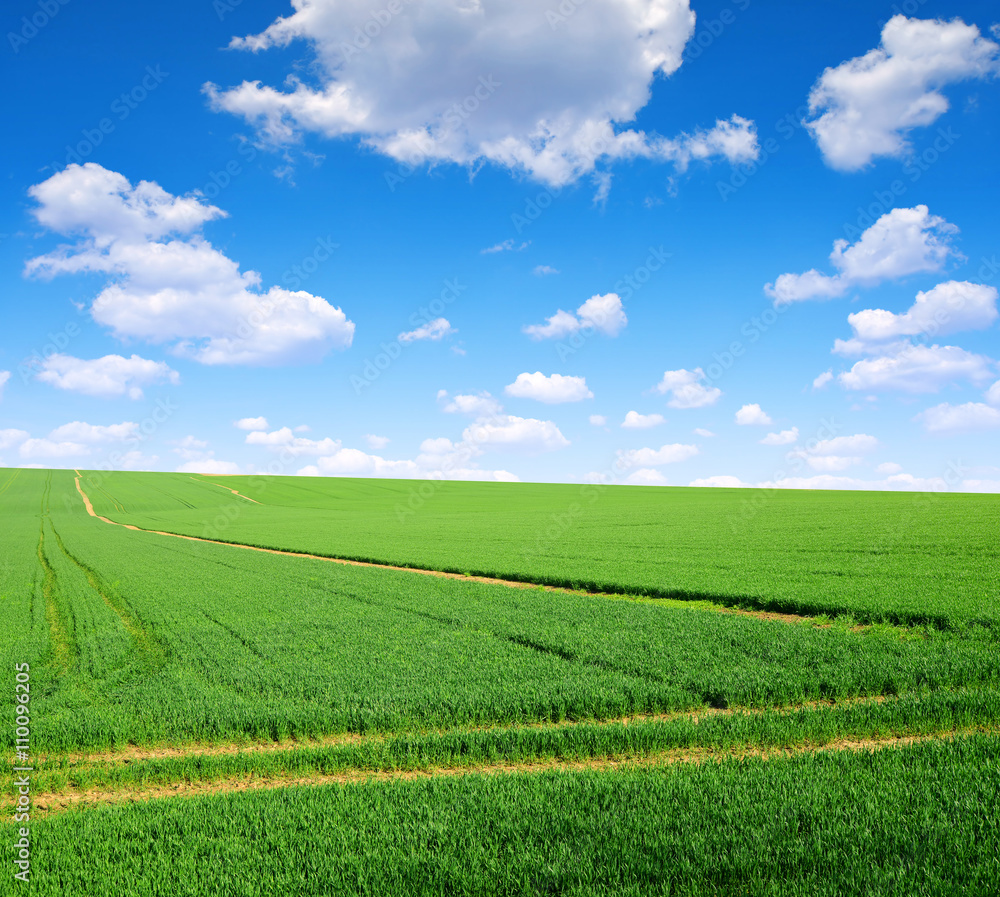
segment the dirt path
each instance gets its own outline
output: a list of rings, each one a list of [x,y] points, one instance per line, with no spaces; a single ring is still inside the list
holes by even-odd
[[[585,596],[628,597],[609,593],[585,591],[513,580],[385,564],[268,548],[233,542],[208,539],[164,531],[151,530],[132,525],[119,523],[96,513],[80,482],[82,475],[76,470],[76,487],[82,498],[88,514],[105,523],[135,531],[199,542],[290,557],[295,557],[347,565],[405,572],[421,575],[522,589],[540,589],[544,591]],[[713,612],[754,617],[759,619],[790,624],[814,622],[810,616],[764,611],[755,611],[713,604]],[[868,627],[855,627],[854,631],[862,631]],[[815,624],[823,629],[830,624]]]
[[[727,750],[702,749],[669,751],[640,757],[622,757],[566,761],[554,759],[515,763],[480,764],[463,767],[431,767],[420,770],[375,772],[359,770],[333,774],[318,774],[302,776],[255,776],[210,782],[184,782],[141,788],[136,787],[112,790],[93,789],[82,791],[35,795],[32,802],[38,815],[46,816],[80,806],[144,802],[169,797],[188,798],[214,794],[269,790],[299,786],[315,787],[334,784],[345,785],[475,775],[501,775],[552,772],[602,771],[659,767],[747,758],[758,758],[766,761],[805,755],[845,751],[858,752],[904,747],[933,740],[946,740],[983,731],[975,728],[920,736],[896,736],[878,739],[843,739],[820,746],[798,746],[790,748],[735,747]]]
[[[205,480],[200,480],[192,475],[191,479],[197,482],[202,482],[222,488],[245,500],[257,504],[261,503],[242,494],[236,490],[224,486],[224,485]]]
[[[581,726],[611,726],[653,722],[667,722],[687,718],[697,724],[701,719],[739,714],[761,714],[767,712],[790,714],[801,710],[828,709],[867,704],[881,704],[889,700],[899,700],[896,696],[873,695],[832,701],[811,701],[798,704],[764,708],[742,707],[720,708],[707,707],[656,714],[635,714],[618,718],[530,722],[505,725],[466,726],[422,732],[396,732],[362,735],[355,733],[339,733],[297,740],[215,743],[195,743],[176,745],[133,746],[111,751],[81,751],[65,753],[39,753],[39,762],[50,760],[114,764],[167,758],[234,755],[246,753],[272,753],[379,742],[410,735],[433,736],[492,731],[557,730]]]

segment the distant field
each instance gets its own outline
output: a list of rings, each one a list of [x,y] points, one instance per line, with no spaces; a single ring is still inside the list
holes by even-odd
[[[503,883],[494,892],[592,892],[596,880],[610,881],[609,893],[864,893],[851,882],[868,881],[879,894],[1000,884],[996,837],[1000,824],[1000,658],[997,497],[792,492],[758,496],[738,491],[622,488],[582,493],[580,486],[438,483],[413,513],[398,513],[421,483],[379,481],[0,470],[0,650],[6,670],[29,663],[38,893],[60,893],[89,877],[112,882],[121,894],[326,893],[307,856],[336,855],[337,881],[350,892],[388,893],[419,889],[481,894],[486,880]],[[522,588],[241,549],[111,525],[87,514],[81,489],[97,513],[119,524],[240,544],[579,588],[577,592]],[[2,729],[5,818],[13,808],[12,727]],[[970,825],[994,850],[977,851],[952,831]],[[220,859],[209,879],[197,860],[207,849]],[[267,819],[265,838],[246,840]]]
[[[229,541],[335,556],[640,595],[707,599],[730,604],[811,614],[852,614],[861,622],[927,623],[944,628],[961,628],[975,621],[992,627],[1000,623],[1000,497],[994,495],[776,491],[370,480],[281,477],[195,477],[179,474],[99,474],[100,488],[91,490],[96,511],[120,522]],[[233,488],[258,505],[225,491]]]

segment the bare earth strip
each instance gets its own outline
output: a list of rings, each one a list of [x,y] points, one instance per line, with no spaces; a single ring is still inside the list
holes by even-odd
[[[257,504],[261,504],[258,501],[243,495],[239,492],[237,490],[226,487],[221,484],[214,483],[206,480],[201,480],[195,477],[189,477],[197,482],[204,482],[224,489],[245,500]]]
[[[146,529],[132,525],[119,523],[96,513],[91,502],[82,488],[80,480],[82,475],[76,470],[75,484],[89,515],[105,523],[123,527],[130,530],[183,539],[190,541],[219,545],[290,557],[304,558],[347,565],[398,571],[421,575],[523,589],[542,589],[546,591],[585,596],[600,596],[606,594],[565,588],[520,581],[384,564],[267,548],[226,541],[214,540],[168,532]],[[813,621],[809,616],[763,611],[755,611],[714,605],[712,611],[722,613],[749,616],[759,619],[792,624]],[[862,631],[865,627],[855,627],[854,631]]]
[[[300,776],[255,776],[211,782],[182,782],[139,789],[95,790],[36,795],[32,803],[39,814],[46,816],[76,807],[141,802],[171,797],[188,798],[214,794],[269,790],[300,786],[348,785],[364,783],[478,775],[533,774],[548,772],[606,771],[661,767],[683,763],[694,764],[744,758],[771,760],[796,756],[844,751],[861,752],[903,747],[933,740],[949,740],[956,737],[983,733],[983,728],[973,728],[920,736],[901,736],[879,739],[842,740],[821,746],[800,746],[792,748],[771,748],[737,747],[727,750],[675,750],[647,756],[564,761],[555,759],[522,763],[485,764],[463,767],[431,767],[423,770],[374,772],[360,770],[335,774]]]
[[[39,761],[58,759],[73,762],[117,763],[167,758],[211,756],[229,756],[247,753],[270,753],[382,742],[394,737],[410,735],[439,735],[489,731],[558,730],[584,725],[597,726],[610,726],[689,719],[696,724],[701,720],[719,716],[773,712],[789,714],[802,710],[829,709],[868,704],[882,704],[889,700],[898,700],[880,695],[874,695],[833,701],[812,701],[799,704],[765,708],[740,707],[720,708],[707,707],[659,714],[635,714],[621,718],[568,720],[553,722],[516,723],[507,725],[464,727],[454,729],[413,732],[408,731],[362,735],[355,733],[339,733],[299,740],[217,743],[191,743],[175,745],[133,746],[111,751],[84,751],[65,753],[39,754]]]

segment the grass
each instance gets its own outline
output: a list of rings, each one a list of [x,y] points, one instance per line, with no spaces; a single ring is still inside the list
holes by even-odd
[[[181,897],[224,894],[258,895],[401,894],[811,895],[988,894],[1000,888],[1000,801],[1000,738],[977,736],[868,753],[832,753],[765,761],[751,758],[701,765],[615,771],[480,776],[240,793],[92,809],[41,820],[33,826],[33,894],[91,894],[94,883],[121,897],[169,893]]]
[[[743,490],[436,482],[425,500],[416,491],[422,484],[410,481],[268,477],[228,477],[222,482],[261,503],[252,505],[222,491],[211,479],[180,475],[114,473],[96,475],[101,491],[91,490],[97,512],[141,527],[281,549],[578,588],[671,598],[701,599],[768,610],[810,614],[851,614],[861,622],[924,624],[955,630],[976,623],[994,627],[1000,620],[1000,499],[995,495]]]
[[[583,594],[464,581],[243,550],[110,526],[86,514],[71,471],[0,471],[0,663],[31,663],[32,795],[76,808],[32,818],[33,894],[179,894],[842,894],[992,893],[1000,889],[1000,691],[997,497],[790,493],[439,483],[410,505],[410,482],[229,477],[223,482],[261,504],[233,496],[210,478],[168,474],[111,474],[83,484],[98,513],[136,526],[275,548],[580,588]],[[928,741],[868,753],[812,750],[916,737]],[[805,614],[801,622],[719,612],[724,606]],[[0,805],[12,804],[12,764],[4,758]],[[123,803],[183,788],[217,793]],[[273,790],[227,794],[248,782],[267,783]],[[316,785],[333,776],[365,784]],[[485,776],[476,770],[529,769]],[[529,770],[562,763],[559,773]]]
[[[38,493],[31,512],[8,517],[14,528],[36,529],[43,514],[45,577],[35,570],[60,610],[73,658],[68,667],[51,629],[26,641],[16,616],[6,634],[12,657],[32,663],[37,719],[32,732],[38,749],[63,751],[138,743],[303,738],[336,732],[399,732],[444,727],[608,718],[712,706],[765,707],[807,701],[984,685],[1000,680],[1000,656],[990,629],[921,632],[912,637],[888,626],[862,631],[787,624],[687,607],[445,580],[389,570],[353,567],[167,538],[106,525],[59,501],[59,492],[72,486],[72,474],[27,472],[11,489]],[[37,584],[17,606],[28,618]]]

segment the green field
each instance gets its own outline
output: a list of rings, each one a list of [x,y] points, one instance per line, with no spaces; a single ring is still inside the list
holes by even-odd
[[[88,893],[80,883],[100,879],[120,894],[304,893],[988,893],[999,888],[1000,766],[1000,501],[996,496],[599,487],[82,472],[0,469],[2,652],[12,696],[15,664],[30,665],[33,881],[26,893]],[[515,580],[532,588],[328,561],[338,558]],[[3,728],[5,818],[13,813],[15,729]],[[77,482],[99,515],[137,529],[112,525],[88,514]],[[237,544],[319,555],[313,558],[247,550]]]
[[[973,622],[995,627],[1000,621],[1000,515],[993,495],[629,487],[258,477],[197,477],[161,473],[153,480],[129,473],[94,474],[100,488],[89,490],[97,512],[136,526],[234,542],[334,556],[656,597],[704,598],[729,604],[810,614],[852,614],[860,621],[927,623],[942,628],[959,628]],[[257,505],[226,492],[234,488]]]

